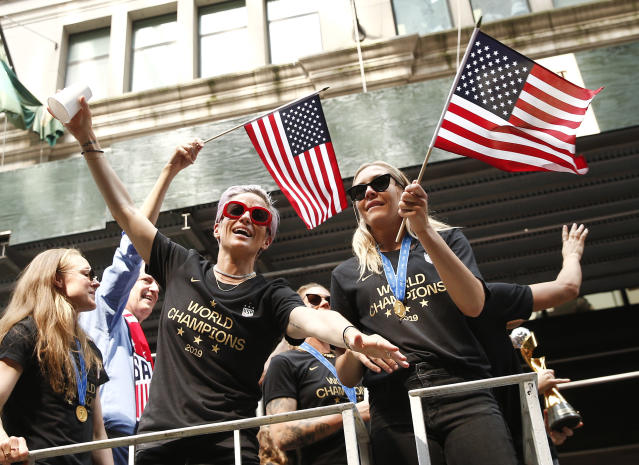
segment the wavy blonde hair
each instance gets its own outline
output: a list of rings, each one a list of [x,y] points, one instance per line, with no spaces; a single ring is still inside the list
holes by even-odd
[[[352,242],[352,249],[359,262],[360,280],[366,271],[376,274],[381,274],[383,268],[381,260],[377,251],[377,244],[368,226],[357,210],[356,204],[352,204],[358,222],[358,226],[353,235]],[[403,189],[411,183],[404,173],[395,167],[383,161],[378,160],[368,163],[364,163],[358,168],[353,178],[353,182],[361,172],[365,169],[372,166],[378,166],[386,170],[400,187]],[[429,221],[436,231],[451,229],[451,226],[434,218],[429,213]],[[412,237],[416,236],[407,222],[407,231]]]
[[[101,365],[99,357],[89,348],[87,336],[78,324],[78,313],[63,293],[55,284],[56,278],[60,279],[60,274],[71,269],[70,259],[74,256],[82,256],[78,249],[49,249],[37,255],[21,273],[4,314],[0,320],[0,343],[14,325],[30,315],[34,320],[37,330],[35,353],[43,375],[49,381],[53,391],[64,396],[66,400],[73,400],[77,394],[77,385],[74,360],[71,351],[76,351],[76,338],[80,341],[85,361],[85,368],[87,372],[94,367],[99,369]]]

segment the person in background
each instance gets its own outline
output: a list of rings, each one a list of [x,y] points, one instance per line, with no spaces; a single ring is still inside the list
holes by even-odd
[[[134,434],[148,398],[153,366],[151,351],[141,325],[150,315],[158,299],[159,287],[153,277],[144,271],[144,264],[127,235],[123,234],[110,266],[103,273],[101,286],[96,292],[96,311],[81,313],[80,324],[93,340],[103,355],[104,367],[110,380],[100,387],[105,428],[110,439]],[[177,147],[162,172],[140,210],[153,224],[157,221],[162,203],[172,180],[183,169],[193,163],[203,145],[197,139]],[[112,448],[115,465],[128,465],[129,447]]]
[[[21,273],[6,309],[0,321],[0,465],[25,461],[28,455],[28,451],[107,438],[104,428],[98,387],[108,380],[99,351],[78,324],[78,314],[96,308],[95,293],[99,284],[87,260],[76,249],[51,249],[38,254]],[[107,448],[93,452],[55,457],[45,460],[49,465],[113,465],[112,454]]]
[[[334,367],[335,356],[331,351],[330,345],[310,336],[301,347],[281,353],[273,357],[265,376],[263,386],[263,397],[267,415],[350,402],[344,389],[336,375],[324,364],[328,363]],[[326,416],[273,424],[269,428],[274,445],[288,453],[290,463],[300,465],[347,465],[341,413]],[[300,287],[297,291],[306,305],[321,312],[330,309],[330,296],[327,289],[316,283],[309,283]],[[365,423],[369,420],[368,402],[363,401],[364,396],[363,387],[359,384],[355,389],[358,410]]]

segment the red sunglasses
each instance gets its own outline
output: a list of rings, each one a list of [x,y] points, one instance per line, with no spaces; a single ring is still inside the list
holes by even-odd
[[[247,211],[249,212],[250,218],[253,224],[261,226],[269,226],[272,219],[272,214],[268,209],[259,206],[247,207],[244,203],[237,201],[230,201],[224,205],[223,216],[232,219],[238,219]]]

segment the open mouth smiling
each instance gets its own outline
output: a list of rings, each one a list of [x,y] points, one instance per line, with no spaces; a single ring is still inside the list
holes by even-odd
[[[233,234],[240,235],[247,237],[252,237],[252,236],[248,230],[243,228],[237,228],[233,230],[232,229]]]

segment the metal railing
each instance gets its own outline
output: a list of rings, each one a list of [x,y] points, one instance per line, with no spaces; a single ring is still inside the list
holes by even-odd
[[[95,450],[133,445],[164,440],[182,438],[205,434],[234,431],[235,465],[241,465],[240,430],[289,421],[318,417],[337,413],[341,413],[342,417],[348,465],[370,465],[369,439],[367,430],[354,403],[347,403],[245,419],[221,422],[156,432],[139,434],[130,436],[48,448],[30,451],[28,464],[34,464],[36,460],[65,455],[88,452]]]
[[[522,414],[522,420],[524,444],[524,458],[526,464],[552,465],[552,461],[544,423],[537,392],[537,376],[535,372],[485,379],[433,387],[410,390],[408,393],[409,397],[419,465],[431,465],[424,418],[422,407],[422,397],[431,397],[439,395],[454,394],[480,389],[484,389],[505,386],[515,384],[519,385]]]

